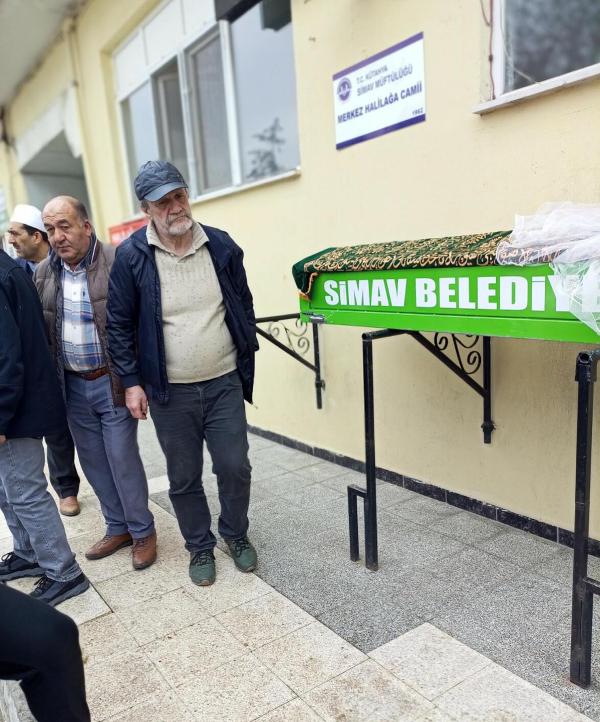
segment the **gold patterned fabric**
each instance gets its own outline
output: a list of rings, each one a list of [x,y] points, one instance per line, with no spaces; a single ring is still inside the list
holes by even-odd
[[[498,243],[508,237],[512,231],[497,232],[429,239],[382,243],[340,247],[327,250],[304,259],[295,264],[293,270],[296,283],[302,295],[308,296],[315,276],[325,272],[338,272],[388,270],[403,268],[486,266],[496,264],[496,250]]]

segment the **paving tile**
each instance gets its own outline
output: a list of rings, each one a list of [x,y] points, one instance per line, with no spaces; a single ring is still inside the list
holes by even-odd
[[[475,595],[461,607],[453,608],[431,620],[433,624],[489,657],[496,659],[494,653],[501,649],[513,654],[517,654],[528,651],[531,656],[549,656],[564,655],[564,649],[568,649],[570,630],[570,594],[567,588],[532,574],[522,572],[521,576],[506,581],[492,590],[484,590],[480,595]]]
[[[559,554],[561,549],[558,544],[540,538],[528,533],[517,530],[511,530],[477,544],[478,547],[494,555],[511,562],[520,567],[529,568],[536,564],[540,564]]]
[[[215,617],[224,627],[247,647],[254,649],[312,622],[313,618],[299,607],[277,592],[273,591],[256,599],[219,614]]]
[[[442,559],[428,567],[428,571],[435,576],[444,580],[448,586],[458,592],[480,596],[482,590],[494,588],[509,579],[519,577],[522,572],[514,564],[503,560],[477,548],[468,547],[458,554]]]
[[[215,552],[217,572],[216,582],[208,587],[196,586],[187,578],[184,588],[188,594],[196,600],[207,614],[216,615],[272,592],[272,588],[260,578],[252,573],[243,573],[236,569],[232,561],[224,554],[218,550]]]
[[[214,619],[210,618],[152,641],[142,648],[173,687],[183,685],[196,677],[244,655],[248,652],[247,648]]]
[[[455,556],[466,549],[465,545],[457,540],[437,533],[426,527],[419,526],[404,517],[393,516],[386,511],[379,514],[378,535],[379,539],[380,557],[398,561],[398,568],[405,571],[415,567],[421,569],[447,557]]]
[[[121,609],[169,592],[181,586],[181,580],[174,575],[155,565],[149,568],[139,571],[130,571],[97,584],[98,591],[112,609]]]
[[[488,659],[429,624],[423,624],[398,638],[372,651],[369,656],[391,672],[402,681],[431,701],[492,662]]]
[[[309,486],[295,489],[291,491],[287,490],[282,492],[280,496],[293,503],[302,509],[312,507],[316,504],[322,505],[345,495],[342,492],[332,489],[321,484],[313,484]]]
[[[100,722],[125,711],[134,706],[148,700],[151,696],[161,692],[166,692],[168,688],[165,681],[144,654],[135,652],[114,655],[107,659],[92,665],[86,671],[86,685],[87,699],[94,722]]]
[[[265,458],[260,458],[256,460],[251,459],[251,468],[252,466],[251,477],[252,481],[251,488],[254,488],[258,482],[287,474],[289,470],[280,465]]]
[[[387,505],[386,512],[409,520],[419,525],[428,526],[437,522],[446,517],[451,517],[460,514],[460,510],[444,502],[429,498],[418,494],[416,498],[401,501],[395,505]]]
[[[298,472],[299,474],[315,483],[319,483],[338,476],[347,471],[345,468],[337,464],[325,461],[321,461],[315,457],[316,463],[310,466],[304,467]]]
[[[552,580],[571,586],[573,574],[573,550],[563,546],[558,546],[557,553],[544,561],[534,563],[528,570]],[[588,560],[588,576],[600,580],[600,558],[589,555]]]
[[[113,612],[81,624],[79,628],[79,641],[86,668],[104,660],[112,655],[136,651],[140,646]]]
[[[275,675],[265,667],[251,654],[236,660],[235,664],[222,666],[209,677],[204,677],[199,684],[197,680],[178,690],[182,700],[194,716],[193,720],[216,722],[244,722],[256,719],[262,715],[294,698],[293,692]]]
[[[200,621],[207,618],[208,614],[195,599],[180,588],[156,598],[141,602],[121,609],[116,613],[119,620],[138,643],[142,645]]]
[[[318,615],[319,620],[337,634],[365,653],[369,652],[421,624],[424,620],[411,610],[400,607],[394,603],[384,602],[375,598],[365,607],[364,598],[348,601],[337,607],[329,609]]]
[[[288,447],[279,446],[277,448],[265,451],[265,456],[268,456],[269,461],[272,461],[279,466],[291,471],[296,471],[319,463],[319,459],[309,454],[292,449]]]
[[[37,722],[30,711],[26,698],[20,685],[17,681],[9,680],[0,680],[0,720],[8,722]]]
[[[366,656],[318,621],[300,629],[263,646],[256,650],[255,654],[259,660],[276,674],[295,692],[300,695],[365,660]]]
[[[506,526],[494,521],[470,512],[464,511],[459,511],[459,513],[451,515],[434,522],[431,526],[432,530],[452,537],[471,544],[484,541],[506,532]]]
[[[385,722],[417,722],[432,710],[434,706],[372,660],[368,660],[320,686],[304,695],[305,701],[327,720],[341,720],[348,722],[380,721]]]
[[[90,580],[94,584],[105,581],[113,577],[132,571],[131,547],[126,547],[117,551],[113,555],[97,560],[90,561],[85,558],[85,552],[103,536],[94,530],[77,536],[70,539],[70,544],[78,562],[86,575]]]
[[[155,493],[166,491],[168,491],[169,487],[169,480],[167,474],[163,475],[157,476],[148,479],[148,489],[151,496]]]
[[[311,709],[303,700],[297,698],[260,717],[260,722],[322,722],[323,718]]]
[[[80,595],[71,598],[59,604],[56,608],[61,612],[71,617],[76,624],[82,624],[86,622],[102,616],[110,612],[110,609],[104,600],[92,585],[87,591]]]
[[[464,722],[487,720],[491,722],[509,720],[513,722],[539,722],[548,720],[554,722],[573,722],[576,717],[575,711],[549,695],[497,665],[491,665],[462,682],[436,700],[437,707]]]
[[[110,718],[107,722],[189,722],[190,718],[190,713],[178,699],[178,695],[172,691],[168,693],[151,697],[149,701],[131,708],[124,713]]]
[[[316,483],[304,477],[300,473],[292,471],[286,471],[285,473],[265,479],[252,480],[252,490],[258,490],[259,493],[269,493],[273,495],[279,496],[285,493],[293,492],[301,488],[312,485]]]

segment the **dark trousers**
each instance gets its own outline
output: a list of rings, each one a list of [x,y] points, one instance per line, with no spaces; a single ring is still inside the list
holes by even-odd
[[[70,431],[66,429],[63,433],[49,435],[45,437],[47,452],[47,458],[50,480],[51,484],[60,498],[64,498],[78,495],[80,480],[74,462],[75,451],[74,444]]]
[[[220,506],[218,530],[222,538],[237,539],[247,534],[251,470],[248,455],[247,427],[241,382],[238,373],[234,371],[218,378],[203,382],[188,384],[169,384],[169,404],[151,403],[151,413],[158,439],[166,458],[170,489],[169,494],[187,550],[193,552],[215,548],[216,540],[211,530],[211,517],[202,482],[203,456],[203,443],[205,439],[213,464],[213,471],[217,478]]]
[[[85,696],[84,672],[76,625],[70,618],[44,603],[34,599],[5,585],[0,584],[0,678],[20,680],[32,714],[38,722],[89,722],[90,715]]]

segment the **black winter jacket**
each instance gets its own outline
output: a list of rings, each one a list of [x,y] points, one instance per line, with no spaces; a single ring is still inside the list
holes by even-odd
[[[169,397],[163,330],[160,281],[154,256],[155,248],[147,243],[146,226],[136,232],[118,247],[110,276],[107,310],[107,328],[109,352],[113,365],[125,388],[143,385],[149,398],[166,405]],[[218,229],[202,225],[208,239],[207,247],[211,256],[222,292],[225,308],[225,320],[237,349],[237,367],[241,378],[245,399],[251,403],[254,377],[254,354],[258,348],[252,295],[249,289],[243,263],[243,253],[227,233]]]
[[[23,269],[1,249],[0,252],[0,434],[10,438],[38,438],[55,433],[59,433],[67,428],[64,405],[50,350],[40,302],[34,284]]]

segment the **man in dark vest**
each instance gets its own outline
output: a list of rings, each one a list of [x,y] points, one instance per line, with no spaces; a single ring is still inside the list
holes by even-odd
[[[8,241],[17,253],[16,261],[31,277],[40,262],[47,258],[50,248],[47,235],[43,225],[40,211],[33,205],[20,204],[15,207],[9,223],[6,235]],[[74,448],[73,439],[67,427],[64,432],[45,437],[50,481],[59,498],[59,509],[64,516],[74,516],[81,513],[77,497],[80,481],[74,462]]]
[[[135,569],[144,569],[156,561],[156,535],[153,516],[148,507],[148,485],[137,442],[137,420],[131,417],[125,405],[123,388],[113,366],[106,341],[106,304],[109,274],[114,258],[114,248],[98,240],[83,202],[68,196],[59,196],[50,200],[43,209],[42,218],[52,249],[51,255],[36,268],[34,279],[41,301],[59,380],[65,394],[68,419],[84,474],[98,497],[106,525],[106,534],[86,552],[86,558],[92,561],[103,558],[126,546],[132,546],[132,562]]]

